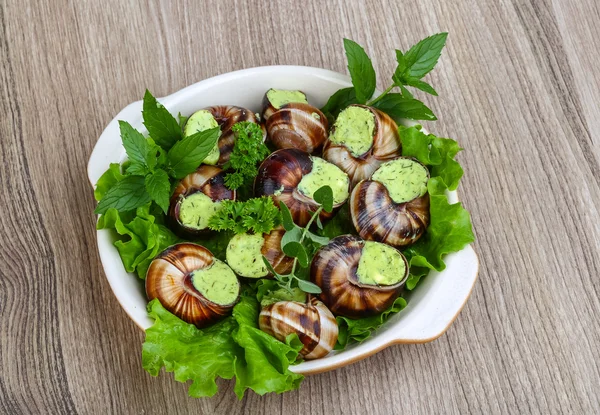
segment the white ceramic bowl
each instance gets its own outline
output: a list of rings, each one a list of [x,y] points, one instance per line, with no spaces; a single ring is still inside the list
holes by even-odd
[[[347,347],[344,351],[334,352],[322,359],[305,362],[290,368],[295,372],[307,374],[331,370],[351,363],[373,354],[392,344],[405,343],[422,343],[434,340],[446,331],[457,316],[468,299],[478,275],[478,258],[470,245],[461,251],[449,255],[444,259],[448,267],[442,272],[432,272],[410,296],[408,306],[401,312],[394,316],[372,336],[364,342]],[[348,76],[323,69],[297,66],[268,66],[237,71],[207,79],[185,88],[160,100],[173,114],[189,115],[205,106],[224,104],[238,105],[258,112],[265,92],[270,88],[303,90],[311,104],[321,108],[332,93],[341,88],[352,85]],[[126,272],[116,249],[111,231],[101,229],[97,234],[98,249],[107,279],[120,304],[133,321],[143,330],[153,324],[146,311],[146,299],[143,283],[136,275]],[[125,120],[142,132],[147,132],[142,123],[142,102],[138,101],[124,108],[108,125],[100,137],[91,155],[88,166],[89,181],[94,185],[110,163],[123,161],[125,154],[119,134],[118,120]],[[456,192],[450,192],[448,196],[451,203],[457,202]]]

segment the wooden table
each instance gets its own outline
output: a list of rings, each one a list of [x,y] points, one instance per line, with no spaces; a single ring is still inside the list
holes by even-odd
[[[261,1],[175,2],[42,2],[3,0],[0,11],[0,413],[197,413],[449,414],[454,413],[600,413],[600,375],[600,112],[599,3],[594,0],[431,1],[395,2]],[[448,333],[432,344],[395,346],[352,366],[307,378],[298,392],[260,397],[250,392],[241,402],[234,398],[231,383],[221,382],[221,393],[212,399],[188,399],[187,388],[166,374],[154,379],[141,369],[140,352],[144,334],[127,318],[109,289],[96,252],[92,191],[85,172],[88,157],[102,129],[123,106],[141,98],[146,87],[161,97],[202,79],[241,68],[278,64],[309,65],[345,72],[342,37],[351,37],[366,47],[374,59],[382,88],[393,70],[395,46],[404,49],[425,36],[446,29],[451,35],[438,68],[428,77],[441,96],[424,98],[441,119],[427,127],[439,135],[455,137],[466,150],[459,157],[467,172],[459,194],[472,214],[482,269],[471,299]]]

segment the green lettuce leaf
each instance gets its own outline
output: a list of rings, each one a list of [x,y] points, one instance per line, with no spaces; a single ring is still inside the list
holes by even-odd
[[[134,216],[130,213],[120,213],[113,207],[100,217],[97,224],[97,229],[114,229],[121,237],[114,242],[127,272],[136,272],[140,278],[145,279],[147,269],[156,255],[169,246],[178,242],[178,238],[166,227],[156,222],[156,217],[149,212],[150,206],[149,204],[137,209]]]
[[[375,316],[359,319],[351,319],[346,317],[338,316],[336,319],[338,323],[339,330],[338,339],[335,349],[338,350],[343,349],[349,343],[358,341],[362,341],[371,336],[372,332],[379,327],[393,315],[397,313],[406,307],[407,303],[403,297],[398,297],[389,309]]]
[[[96,185],[94,192],[94,196],[97,201],[100,201],[113,186],[118,182],[122,180],[125,176],[121,172],[121,165],[118,163],[111,163],[108,169],[102,175],[99,179]]]
[[[430,196],[430,212],[431,222],[424,236],[403,252],[409,261],[411,268],[411,275],[407,283],[407,289],[413,289],[422,276],[426,275],[425,270],[433,269],[439,271],[443,270],[446,266],[442,258],[447,253],[459,251],[467,245],[475,240],[472,228],[469,212],[463,208],[461,203],[449,204],[446,195],[446,185],[440,177],[432,177],[427,185]]]
[[[238,304],[234,307],[233,315],[208,328],[200,329],[181,320],[167,311],[157,299],[148,304],[149,315],[156,321],[146,332],[146,338],[142,350],[142,358],[143,368],[156,377],[163,366],[167,372],[174,372],[175,381],[183,382],[192,381],[188,394],[193,397],[213,396],[217,392],[216,377],[227,379],[236,378],[235,392],[240,400],[248,388],[261,395],[271,392],[281,393],[298,388],[303,376],[289,371],[289,365],[295,362],[302,345],[296,335],[288,337],[285,343],[279,341],[258,329],[257,321],[260,308],[253,291],[245,289]]]

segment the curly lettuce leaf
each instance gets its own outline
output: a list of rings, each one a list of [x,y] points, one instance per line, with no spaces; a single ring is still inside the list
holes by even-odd
[[[169,246],[178,242],[178,238],[166,227],[156,222],[156,217],[149,212],[150,205],[146,205],[137,209],[134,216],[130,213],[121,213],[112,208],[100,217],[97,224],[97,229],[114,229],[121,237],[114,242],[127,272],[136,272],[140,278],[145,279],[146,273],[150,263],[156,255]]]
[[[213,396],[217,391],[216,378],[220,377],[226,379],[236,378],[235,392],[240,400],[248,388],[261,395],[271,392],[281,393],[298,388],[303,376],[289,371],[289,365],[295,362],[302,344],[296,336],[289,336],[285,343],[279,341],[258,329],[257,321],[260,308],[253,292],[247,290],[242,295],[239,303],[234,307],[233,315],[208,328],[199,329],[192,325],[184,322],[170,313],[156,299],[149,303],[148,310],[155,323],[147,330],[142,352],[143,368],[156,377],[163,366],[167,372],[174,372],[175,381],[183,382],[192,381],[188,394],[193,397]]]
[[[122,180],[126,176],[121,173],[121,165],[118,163],[111,163],[109,167],[102,175],[98,180],[96,187],[94,191],[94,196],[97,201],[100,201],[113,186],[118,182]]]
[[[390,308],[375,316],[359,319],[352,319],[340,316],[336,317],[339,329],[338,340],[335,347],[336,350],[344,349],[348,343],[356,342],[360,342],[371,336],[372,332],[378,328],[394,314],[399,312],[406,307],[407,303],[404,298],[400,297],[395,301]]]
[[[442,271],[446,266],[442,258],[448,253],[459,251],[475,240],[472,228],[469,212],[463,208],[461,203],[449,204],[446,195],[446,185],[440,177],[432,177],[427,185],[430,196],[430,212],[431,222],[424,236],[403,252],[409,261],[411,268],[411,274],[407,283],[407,289],[413,289],[423,275],[431,269]]]

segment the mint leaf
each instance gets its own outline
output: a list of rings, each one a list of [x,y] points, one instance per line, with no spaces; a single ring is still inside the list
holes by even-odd
[[[142,114],[145,125],[150,135],[156,143],[166,150],[169,150],[182,136],[182,131],[178,122],[163,105],[159,103],[153,95],[146,89],[143,101],[143,109]]]
[[[392,77],[395,84],[399,86],[404,84],[404,74],[407,68],[406,65],[406,60],[403,54],[400,50],[396,50],[396,57],[398,65]]]
[[[356,94],[354,87],[350,87],[348,88],[340,89],[331,96],[323,108],[320,110],[332,121],[336,118],[341,111],[350,105],[359,103]]]
[[[127,176],[112,187],[99,202],[94,212],[95,214],[104,214],[108,209],[113,208],[120,212],[126,212],[137,208],[150,202],[150,197],[145,188],[144,181],[144,177],[140,176]]]
[[[397,93],[389,93],[372,105],[389,115],[397,122],[400,122],[400,119],[404,118],[416,120],[435,120],[437,119],[433,113],[425,104],[418,100],[405,97]]]
[[[437,63],[447,39],[448,33],[444,32],[425,38],[412,47],[405,53],[404,57],[406,61],[407,71],[407,76],[412,77],[421,78],[431,71]]]
[[[219,126],[215,128],[198,132],[179,141],[170,149],[167,155],[168,163],[170,170],[170,174],[177,179],[181,179],[198,168],[214,146],[218,140],[220,131]]]
[[[429,84],[428,83],[415,78],[408,78],[406,81],[406,85],[408,85],[416,88],[432,95],[436,96],[438,95],[434,88]]]
[[[127,122],[123,121],[119,121],[119,125],[122,142],[128,157],[132,164],[131,166],[139,165],[144,167],[148,170],[152,170],[156,165],[157,161],[156,156],[152,152],[151,148],[146,139],[142,134],[135,129]],[[141,167],[136,167],[135,169],[141,170]]]
[[[398,85],[399,88],[403,97],[407,98],[412,99],[414,98],[411,92],[402,85]]]
[[[333,194],[332,190],[330,186],[325,185],[314,192],[313,197],[316,203],[322,206],[325,211],[329,213],[333,211]]]
[[[366,103],[372,96],[376,87],[376,74],[370,59],[362,47],[352,40],[344,39],[344,46],[348,62],[348,67],[352,80],[358,102],[362,104]]]
[[[152,200],[158,204],[165,214],[169,207],[170,185],[169,177],[165,171],[161,169],[159,169],[150,174],[145,177],[145,187]]]
[[[111,188],[117,184],[121,180],[125,177],[121,172],[121,168],[120,164],[116,163],[111,163],[109,167],[105,173],[99,178],[94,191],[94,196],[97,201],[101,200]]]

